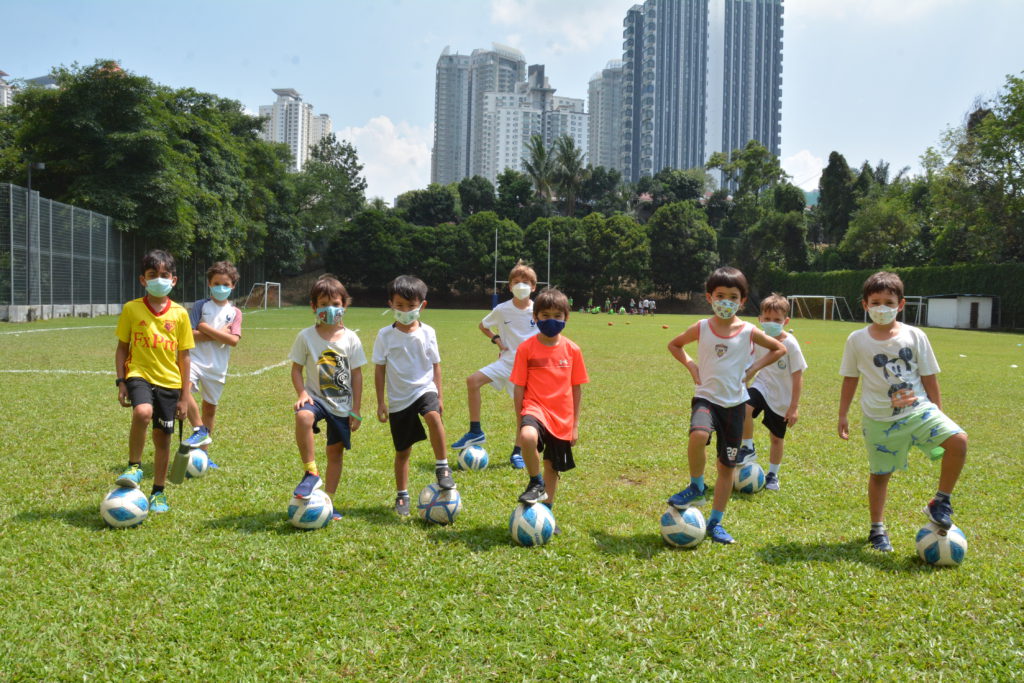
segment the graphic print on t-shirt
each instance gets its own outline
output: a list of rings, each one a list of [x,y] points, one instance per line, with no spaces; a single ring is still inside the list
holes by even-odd
[[[896,416],[903,412],[905,408],[915,408],[921,403],[913,394],[913,385],[905,379],[912,369],[913,351],[909,346],[899,349],[897,356],[891,358],[884,354],[876,354],[873,358],[873,362],[876,368],[879,368],[885,381],[889,383],[888,396],[893,406],[892,415]],[[911,397],[916,399],[911,403],[907,403]]]
[[[350,371],[348,358],[327,347],[321,354],[317,362],[318,370],[319,386],[323,397],[336,408],[346,405],[350,405],[351,394],[350,383]]]

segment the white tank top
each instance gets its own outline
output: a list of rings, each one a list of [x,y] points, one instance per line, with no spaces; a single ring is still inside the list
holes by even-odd
[[[700,373],[701,383],[695,390],[695,395],[723,407],[732,407],[745,402],[748,398],[748,392],[743,380],[747,368],[750,364],[753,351],[752,332],[755,326],[745,322],[742,327],[730,337],[722,337],[715,333],[710,326],[708,319],[701,319],[699,323],[699,332],[697,361]]]

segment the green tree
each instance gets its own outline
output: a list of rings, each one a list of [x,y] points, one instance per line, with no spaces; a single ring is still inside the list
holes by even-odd
[[[477,175],[460,180],[458,190],[464,215],[471,215],[483,211],[491,211],[495,209],[496,202],[495,187],[489,180],[481,176]]]
[[[777,157],[755,140],[750,140],[742,150],[733,150],[730,156],[720,152],[713,153],[705,165],[708,170],[717,169],[721,170],[729,182],[736,183],[737,189],[733,196],[739,197],[748,195],[759,196],[762,190],[773,187],[784,180],[786,176]]]
[[[651,262],[651,277],[656,286],[678,293],[699,290],[707,277],[719,261],[715,231],[708,224],[704,212],[692,202],[678,202],[660,207],[647,223],[650,244]]]
[[[913,218],[902,197],[879,192],[864,201],[852,216],[849,229],[840,245],[840,250],[855,256],[859,267],[866,268],[892,267],[912,264],[906,262],[905,254],[910,250],[917,235]]]
[[[525,174],[507,167],[498,177],[498,196],[496,204],[496,209],[499,216],[513,220],[524,229],[539,217],[545,217],[551,214],[550,204],[547,200],[534,198],[532,179]]]
[[[833,151],[819,181],[818,214],[823,231],[822,235],[815,236],[816,241],[837,244],[842,240],[849,226],[850,216],[855,208],[855,200],[852,174],[846,160],[839,152]]]
[[[311,150],[310,157],[297,179],[297,185],[300,196],[301,212],[300,219],[306,228],[307,239],[321,246],[332,238],[334,233],[348,220],[366,205],[365,193],[366,181],[361,175],[363,167],[359,162],[354,146],[347,141],[339,141],[332,133],[318,142]]]
[[[422,255],[413,251],[413,239],[416,229],[395,215],[368,208],[357,214],[341,229],[335,233],[327,247],[324,257],[326,267],[352,288],[381,292],[389,280],[399,273],[415,272],[412,268],[422,266]]]
[[[537,198],[547,201],[551,201],[556,177],[556,167],[555,158],[545,144],[542,136],[533,134],[526,146],[527,156],[522,161],[524,170],[531,180],[533,184]]]
[[[628,202],[624,194],[621,173],[615,169],[609,169],[602,166],[590,166],[585,180],[580,191],[579,200],[591,211],[595,211],[608,215],[619,212],[624,212],[628,207]]]
[[[584,160],[584,152],[576,147],[574,139],[567,135],[561,135],[555,140],[553,152],[554,162],[553,180],[559,195],[563,199],[564,214],[570,217],[575,217],[577,198],[587,177],[587,170]]]
[[[396,211],[406,220],[415,225],[435,226],[447,222],[455,222],[457,218],[455,197],[450,189],[438,184],[432,183],[426,189],[409,191],[400,195],[396,198]]]

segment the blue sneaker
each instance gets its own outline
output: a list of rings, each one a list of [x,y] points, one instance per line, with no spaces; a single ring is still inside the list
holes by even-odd
[[[323,483],[320,477],[307,471],[300,483],[293,492],[293,496],[307,501],[311,496],[314,490],[322,488]]]
[[[166,495],[162,490],[161,492],[152,494],[149,500],[149,507],[151,512],[156,513],[164,513],[169,511],[169,506]]]
[[[735,460],[735,465],[739,466],[748,462],[754,462],[757,458],[755,449],[750,448],[745,446],[741,446]]]
[[[707,486],[705,485],[702,489],[698,489],[696,485],[691,483],[688,487],[673,495],[668,500],[668,504],[680,510],[693,506],[697,506],[706,504],[706,498]]]
[[[332,521],[340,521],[343,517],[343,513],[333,506],[332,511]]]
[[[486,438],[484,431],[476,432],[469,431],[451,445],[451,448],[457,450],[461,450],[472,445],[485,444]]]
[[[869,534],[868,541],[874,550],[881,552],[892,552],[893,550],[890,540],[886,531],[882,530],[883,531],[873,531]]]
[[[205,425],[194,429],[192,434],[182,442],[190,448],[197,448],[211,444],[213,441]]]
[[[522,455],[519,453],[513,452],[510,456],[510,462],[511,466],[515,469],[524,469],[525,465]]]
[[[219,469],[219,466],[213,461],[209,457],[208,453],[207,452],[208,464],[208,469],[210,470]]]
[[[721,523],[708,524],[706,530],[706,536],[710,537],[712,541],[723,544],[732,544],[735,542],[733,538],[724,528]]]
[[[116,485],[123,488],[127,488],[138,489],[143,477],[143,470],[137,465],[131,465],[119,475],[115,482]]]
[[[951,528],[953,524],[951,517],[953,510],[951,504],[947,501],[940,501],[936,499],[932,499],[924,508],[924,514],[936,525],[947,530]]]

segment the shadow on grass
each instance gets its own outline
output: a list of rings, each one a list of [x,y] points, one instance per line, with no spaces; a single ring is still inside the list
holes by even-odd
[[[757,552],[763,561],[771,565],[783,565],[793,563],[823,563],[854,562],[891,572],[912,572],[917,573],[931,569],[915,555],[902,556],[894,553],[881,553],[868,547],[865,541],[853,540],[843,542],[825,542],[807,543],[789,542],[772,545],[763,548]]]
[[[415,524],[425,525],[432,541],[439,543],[460,543],[472,552],[486,552],[498,547],[506,548],[514,544],[509,536],[507,526],[503,525],[481,525],[473,527],[463,527],[457,524],[449,526],[442,526],[434,524],[428,524],[419,519],[411,520]]]
[[[397,525],[407,523],[397,516],[392,507],[383,505],[376,506],[346,507],[341,507],[340,510],[345,518],[361,519],[374,524],[385,525]],[[408,521],[412,521],[411,517]]]
[[[227,516],[205,522],[206,527],[212,529],[224,529],[233,530],[243,534],[266,533],[272,533],[281,535],[295,533],[300,533],[304,531],[291,526],[283,511],[265,511],[246,514]]]
[[[66,510],[28,510],[20,512],[11,518],[13,522],[32,523],[50,521],[57,521],[79,528],[99,530],[103,530],[108,528],[99,515],[99,505],[94,506],[83,506],[78,508]]]
[[[659,533],[641,533],[624,536],[617,536],[601,531],[591,531],[590,534],[601,552],[614,555],[630,555],[639,559],[648,559],[662,552],[673,549],[666,546]]]

